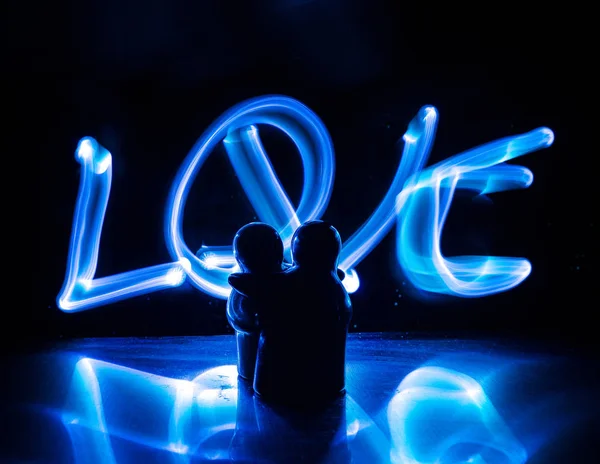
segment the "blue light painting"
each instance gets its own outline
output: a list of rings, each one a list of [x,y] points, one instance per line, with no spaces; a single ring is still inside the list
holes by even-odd
[[[82,138],[74,155],[81,166],[81,180],[75,208],[65,281],[57,300],[58,307],[67,312],[81,311],[138,295],[179,286],[186,280],[201,291],[219,299],[226,299],[231,291],[226,278],[237,269],[230,245],[204,246],[195,252],[187,246],[181,230],[188,193],[203,164],[218,144],[223,143],[229,159],[244,190],[259,219],[275,227],[284,241],[286,258],[291,261],[290,240],[297,227],[304,222],[321,218],[328,206],[335,177],[335,158],[332,140],[324,124],[314,112],[299,101],[283,96],[269,95],[245,101],[227,110],[203,133],[184,160],[172,184],[165,213],[165,240],[172,262],[96,279],[102,228],[111,188],[112,158],[110,153],[91,137]],[[355,269],[397,224],[396,254],[398,266],[413,285],[424,292],[466,297],[481,297],[509,290],[524,281],[531,272],[531,264],[524,258],[485,256],[444,257],[440,245],[442,229],[456,189],[469,188],[485,194],[530,186],[534,176],[526,167],[504,164],[515,158],[550,146],[554,139],[553,131],[544,127],[484,144],[424,169],[433,146],[438,118],[437,109],[426,105],[415,115],[403,137],[403,148],[397,170],[387,193],[372,214],[344,244],[338,265],[346,274],[343,283],[349,293],[357,292],[361,281]],[[298,207],[294,207],[277,176],[260,139],[258,125],[270,125],[284,132],[295,144],[302,160],[304,184]]]

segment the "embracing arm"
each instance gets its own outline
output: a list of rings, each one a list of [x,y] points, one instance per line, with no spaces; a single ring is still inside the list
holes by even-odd
[[[232,288],[239,292],[241,294],[251,299],[268,297],[276,293],[281,291],[285,272],[280,273],[264,275],[259,275],[247,273],[233,273],[228,277],[228,281]]]
[[[256,315],[254,306],[245,296],[234,290],[231,294],[227,302],[226,311],[227,318],[229,323],[237,332],[249,333],[253,333],[257,331],[258,327],[257,315]]]
[[[228,281],[229,285],[235,290],[241,294],[247,297],[255,296],[257,284],[255,276],[250,274],[240,273],[234,273],[228,276]]]

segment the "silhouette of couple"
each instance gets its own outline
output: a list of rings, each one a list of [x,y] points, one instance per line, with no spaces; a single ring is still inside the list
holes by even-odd
[[[238,353],[238,373],[241,378],[253,386],[254,393],[266,404],[306,410],[322,408],[343,396],[345,392],[345,352],[347,332],[352,313],[350,299],[341,282],[345,274],[336,268],[341,247],[341,239],[336,229],[323,221],[311,221],[297,229],[292,239],[291,246],[293,262],[291,266],[284,264],[284,248],[281,238],[275,229],[265,223],[251,223],[240,229],[234,240],[234,253],[242,272],[233,274],[228,278],[233,290],[227,304],[228,320],[236,332]]]

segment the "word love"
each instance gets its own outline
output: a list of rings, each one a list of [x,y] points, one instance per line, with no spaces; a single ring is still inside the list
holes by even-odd
[[[183,215],[189,191],[200,169],[217,144],[223,142],[230,161],[259,219],[275,227],[284,241],[286,260],[291,261],[290,243],[293,233],[304,222],[320,218],[327,208],[332,191],[335,171],[334,151],[329,133],[318,116],[302,103],[284,96],[265,96],[243,102],[228,110],[209,127],[195,144],[178,171],[168,198],[165,219],[165,240],[173,262],[95,279],[102,228],[111,187],[112,155],[89,136],[80,140],[75,155],[81,166],[81,179],[75,210],[65,282],[57,299],[58,307],[67,312],[84,310],[134,296],[181,285],[187,279],[200,290],[218,298],[227,299],[231,289],[227,282],[228,275],[238,270],[231,246],[204,246],[195,253],[187,246],[182,234]],[[555,137],[549,128],[539,128],[528,133],[498,140],[467,151],[423,170],[431,151],[437,125],[437,111],[432,106],[422,108],[411,122],[405,135],[400,163],[388,192],[369,219],[345,242],[340,256],[339,267],[347,274],[343,282],[349,293],[355,292],[360,284],[355,268],[397,223],[397,261],[407,279],[422,291],[466,297],[479,297],[508,290],[522,282],[531,273],[531,265],[526,259],[485,256],[443,257],[440,247],[441,232],[456,188],[474,189],[483,194],[529,186],[534,177],[525,167],[502,164],[517,157],[551,145]],[[302,159],[304,182],[299,206],[295,209],[275,173],[259,137],[258,124],[271,125],[283,131],[295,144]]]

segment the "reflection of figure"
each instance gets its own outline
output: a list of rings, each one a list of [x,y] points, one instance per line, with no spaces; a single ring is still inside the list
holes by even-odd
[[[333,400],[345,392],[345,349],[348,325],[351,317],[351,302],[339,278],[337,267],[338,256],[341,249],[341,240],[335,228],[321,221],[313,221],[300,226],[292,239],[293,267],[283,273],[262,277],[251,274],[231,274],[229,281],[233,288],[257,302],[260,336],[254,383],[254,388],[264,401],[305,408],[310,407],[319,407]]]
[[[238,393],[236,427],[229,450],[229,456],[232,462],[273,464],[286,463],[318,463],[345,464],[351,462],[346,429],[346,398],[342,397],[329,404],[326,408],[310,413],[285,409],[267,404],[254,395],[251,385],[242,380],[238,384]]]
[[[346,428],[346,398],[342,396],[330,403],[325,408],[312,412],[284,409],[264,403],[260,398],[255,396],[256,417],[259,431],[258,436],[261,462],[276,463],[316,463],[343,464],[351,462],[351,456],[348,444]]]
[[[229,454],[232,462],[251,463],[259,461],[260,451],[259,446],[261,442],[258,438],[257,418],[255,412],[253,384],[242,379],[238,380],[238,392],[235,431],[230,443]]]
[[[239,230],[234,239],[233,246],[236,259],[242,271],[258,278],[264,278],[269,275],[282,271],[283,253],[283,245],[280,236],[273,227],[263,223],[250,223]],[[227,303],[227,315],[229,323],[236,331],[238,358],[238,373],[243,378],[253,382],[259,333],[257,322],[257,302],[241,294],[234,289],[231,293]]]

